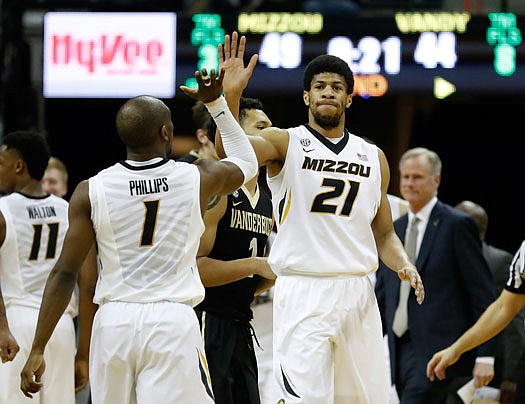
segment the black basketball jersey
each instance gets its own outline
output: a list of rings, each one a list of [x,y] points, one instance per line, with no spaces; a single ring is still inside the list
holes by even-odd
[[[252,199],[244,186],[228,196],[227,207],[224,215],[218,224],[216,239],[209,258],[227,261],[255,256],[263,257],[267,241],[272,229],[272,205],[270,196],[260,186]],[[237,320],[248,321],[254,317],[250,305],[253,300],[257,284],[262,278],[256,275],[223,285],[214,287],[206,287],[205,299],[195,308]]]

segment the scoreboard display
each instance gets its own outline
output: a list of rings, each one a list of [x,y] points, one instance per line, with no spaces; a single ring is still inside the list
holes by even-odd
[[[195,86],[194,73],[197,68],[218,69],[217,45],[224,40],[224,35],[235,31],[247,37],[246,63],[253,53],[259,54],[259,61],[248,88],[254,96],[293,93],[302,90],[302,76],[306,64],[319,54],[338,55],[350,65],[355,76],[355,94],[364,98],[394,95],[433,95],[439,99],[455,94],[525,94],[525,45],[522,40],[525,18],[511,13],[494,12],[483,16],[473,16],[466,12],[401,12],[379,17],[328,17],[318,13],[243,13],[236,15],[202,14],[187,15],[170,11],[158,12],[65,12],[55,11],[46,13],[44,20],[44,59],[43,78],[44,96],[48,98],[103,97],[126,97],[145,92],[165,98],[173,98],[182,94],[178,89],[179,85]]]
[[[364,98],[406,94],[432,94],[439,99],[455,94],[525,93],[525,46],[522,40],[522,31],[525,27],[525,19],[510,13],[490,13],[485,16],[473,16],[466,12],[399,12],[386,17],[326,17],[317,13],[247,13],[234,16],[221,16],[217,14],[198,14],[186,19],[180,18],[177,43],[177,84],[194,85],[193,73],[196,68],[217,68],[217,44],[223,41],[224,34],[236,31],[247,37],[246,59],[258,52],[259,61],[249,85],[250,91],[257,94],[279,94],[302,90],[302,73],[307,63],[316,56],[325,53],[339,56],[349,64],[355,76],[355,94]]]

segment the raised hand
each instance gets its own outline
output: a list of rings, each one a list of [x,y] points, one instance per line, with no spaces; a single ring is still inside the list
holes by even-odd
[[[227,34],[225,37],[224,45],[220,44],[218,46],[219,66],[225,70],[225,76],[223,82],[223,87],[226,94],[241,94],[246,87],[257,63],[258,58],[257,54],[252,55],[247,66],[244,66],[244,56],[246,44],[246,36],[239,37],[238,33],[234,31],[231,36]]]
[[[216,75],[215,69],[212,69],[210,75],[204,67],[201,72],[195,70],[195,78],[198,84],[198,88],[194,89],[184,86],[180,86],[180,88],[184,93],[193,98],[201,101],[205,103],[208,103],[220,97],[222,93],[223,89],[222,85],[225,73],[224,69],[220,69],[218,78]]]

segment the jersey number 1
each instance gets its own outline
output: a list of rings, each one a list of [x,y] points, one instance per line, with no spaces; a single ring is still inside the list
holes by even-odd
[[[142,232],[140,244],[140,247],[149,246],[153,246],[154,233],[157,221],[158,211],[160,200],[154,200],[150,201],[144,201],[145,212]]]

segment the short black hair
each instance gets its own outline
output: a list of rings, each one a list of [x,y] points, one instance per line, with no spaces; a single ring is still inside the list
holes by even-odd
[[[40,181],[43,177],[51,155],[49,146],[44,136],[38,132],[28,131],[13,131],[4,136],[3,144],[7,146],[7,149],[14,150],[20,155],[25,162],[29,174],[31,178]]]
[[[127,100],[120,108],[116,117],[116,127],[118,135],[127,147],[134,149],[147,147],[160,132],[163,125],[169,124],[171,119],[171,112],[164,102],[154,96],[142,95]]]
[[[244,120],[247,114],[247,110],[253,110],[251,109],[259,110],[263,111],[263,106],[262,102],[258,99],[255,98],[241,97],[240,101],[239,110],[239,121],[241,124]]]
[[[324,54],[316,57],[308,63],[305,69],[303,79],[303,88],[306,92],[310,90],[313,77],[317,74],[322,73],[333,73],[340,74],[345,79],[347,86],[347,94],[352,94],[354,86],[354,79],[352,71],[348,64],[343,60],[337,56]]]
[[[192,107],[192,119],[196,129],[202,129],[207,131],[207,136],[210,141],[215,142],[215,135],[217,127],[215,122],[208,111],[205,105],[202,101],[197,101]]]

